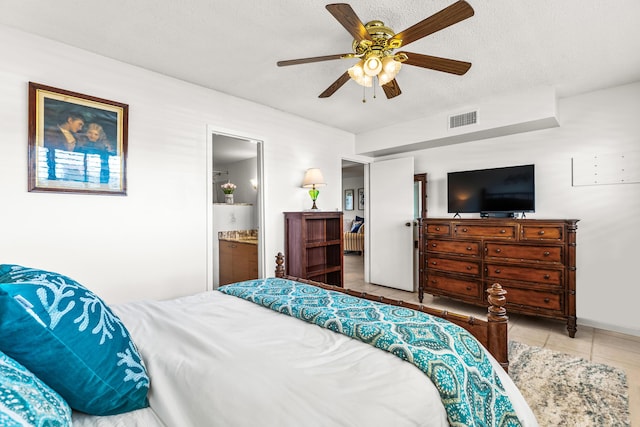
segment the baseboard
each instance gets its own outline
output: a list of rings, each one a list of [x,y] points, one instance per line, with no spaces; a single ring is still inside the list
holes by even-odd
[[[584,326],[591,327],[607,331],[620,333],[637,337],[640,337],[640,329],[637,329],[622,327],[618,325],[610,324],[603,322],[594,321],[579,319],[577,325],[579,330],[580,326]]]

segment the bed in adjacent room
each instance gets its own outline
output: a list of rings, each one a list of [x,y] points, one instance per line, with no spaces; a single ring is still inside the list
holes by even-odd
[[[109,310],[125,326],[148,374],[148,406],[118,414],[97,416],[74,410],[72,417],[74,426],[286,426],[444,426],[457,423],[461,425],[537,425],[533,414],[506,372],[506,320],[503,297],[496,288],[491,308],[495,319],[485,321],[440,311],[454,323],[426,314],[431,309],[403,304],[390,305],[379,302],[370,294],[360,298],[353,292],[282,276],[282,261],[280,257],[276,277],[232,284],[217,290],[165,301],[145,301],[114,305]],[[455,323],[468,326],[483,344],[493,348],[500,363],[474,338]],[[133,376],[139,378],[130,354],[121,365],[130,363]],[[16,289],[2,283],[5,300]],[[65,299],[59,287],[48,285],[60,299]],[[3,328],[6,319],[0,316]]]

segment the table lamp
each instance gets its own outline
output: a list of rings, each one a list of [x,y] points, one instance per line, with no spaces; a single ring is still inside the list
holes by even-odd
[[[305,173],[302,185],[303,188],[312,188],[309,190],[309,194],[313,202],[312,209],[318,209],[316,205],[316,201],[320,191],[315,188],[326,185],[322,173],[319,168],[309,168]]]

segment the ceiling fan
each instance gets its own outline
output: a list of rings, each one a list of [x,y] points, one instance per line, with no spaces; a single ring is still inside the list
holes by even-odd
[[[353,53],[339,54],[281,61],[277,62],[278,67],[339,59],[357,58],[361,60],[350,68],[318,96],[325,99],[332,95],[351,78],[364,87],[372,87],[375,78],[383,89],[387,98],[390,99],[402,93],[395,78],[403,63],[409,65],[460,75],[466,74],[472,63],[409,52],[393,52],[395,50],[468,18],[474,15],[474,10],[466,1],[460,0],[401,32],[395,33],[381,21],[376,20],[363,24],[349,4],[341,3],[326,5],[327,9],[336,19],[354,38],[352,45]]]

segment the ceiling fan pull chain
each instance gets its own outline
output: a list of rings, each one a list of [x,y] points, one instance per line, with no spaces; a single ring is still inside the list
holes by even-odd
[[[365,103],[366,103],[366,88],[367,87],[363,86],[363,97],[362,102]]]

